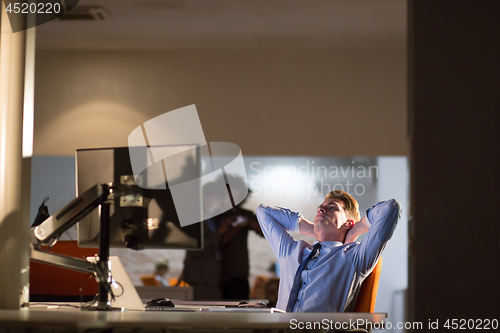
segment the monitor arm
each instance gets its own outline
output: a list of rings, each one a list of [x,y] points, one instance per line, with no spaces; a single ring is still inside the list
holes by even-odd
[[[97,184],[92,187],[51,216],[34,229],[34,235],[39,243],[50,244],[54,241],[64,232],[75,224],[82,218],[91,212],[101,204],[106,201],[110,192],[110,185]]]
[[[99,284],[99,295],[97,306],[92,308],[99,310],[109,310],[108,295],[111,280],[108,268],[109,252],[109,235],[110,203],[106,201],[112,192],[113,194],[112,183],[108,184],[97,184],[82,194],[39,225],[35,227],[33,232],[34,240],[30,245],[30,259],[36,261],[82,272],[94,274]],[[96,208],[100,208],[99,260],[95,263],[91,263],[85,260],[58,254],[47,252],[41,250],[42,245],[50,245],[55,243],[60,235]]]

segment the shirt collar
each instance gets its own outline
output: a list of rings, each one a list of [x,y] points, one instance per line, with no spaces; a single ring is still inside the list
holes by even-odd
[[[319,243],[321,243],[322,247],[327,248],[331,248],[341,246],[345,245],[341,242],[337,241],[322,241],[324,242],[315,241],[314,244]]]

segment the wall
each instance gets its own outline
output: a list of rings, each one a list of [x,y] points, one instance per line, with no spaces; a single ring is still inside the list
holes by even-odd
[[[51,215],[68,204],[72,200],[76,197],[75,166],[75,156],[33,156],[31,159],[31,175],[30,216],[29,223],[32,224],[36,217],[40,206],[46,197],[49,197],[48,201],[45,203]],[[76,231],[70,235],[76,241]]]
[[[207,141],[225,141],[237,143],[247,155],[365,156],[386,155],[403,155],[407,153],[406,128],[405,49],[401,47],[393,49],[310,50],[182,51],[37,51],[34,155],[68,155],[81,148],[127,145],[127,137],[131,130],[150,118],[186,105],[196,103]],[[344,138],[344,143],[333,145],[325,138]]]
[[[402,216],[390,241],[387,245],[382,255],[383,262],[378,291],[375,312],[389,313],[388,319],[394,326],[383,331],[397,333],[405,331],[397,328],[397,323],[405,321],[404,312],[405,303],[404,299],[408,285],[408,235],[409,189],[409,174],[407,158],[402,156],[382,156],[377,159],[379,171],[377,186],[377,201],[387,200],[391,198],[397,199],[402,204]]]

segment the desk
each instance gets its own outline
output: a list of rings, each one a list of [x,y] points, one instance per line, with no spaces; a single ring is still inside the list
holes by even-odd
[[[162,329],[168,331],[191,331],[206,332],[215,330],[229,332],[257,329],[270,329],[289,330],[294,332],[301,331],[297,329],[291,330],[291,319],[300,322],[320,322],[325,321],[335,323],[355,323],[359,320],[366,323],[381,322],[388,316],[384,313],[291,313],[218,313],[196,312],[141,312],[137,311],[119,312],[99,312],[64,309],[56,310],[23,309],[21,310],[0,310],[0,325],[4,328],[11,328],[13,332],[25,331],[34,332],[44,326],[46,332],[48,327],[59,329],[64,327],[68,331],[83,332],[87,330],[112,328],[131,332],[135,329],[144,331],[156,329]]]

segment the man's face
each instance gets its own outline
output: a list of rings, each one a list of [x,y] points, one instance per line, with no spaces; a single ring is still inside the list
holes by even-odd
[[[326,227],[330,229],[340,229],[345,228],[346,221],[348,220],[345,213],[343,203],[340,199],[334,198],[330,199],[326,199],[317,209],[317,214],[314,219],[314,225],[315,229],[321,227]]]

